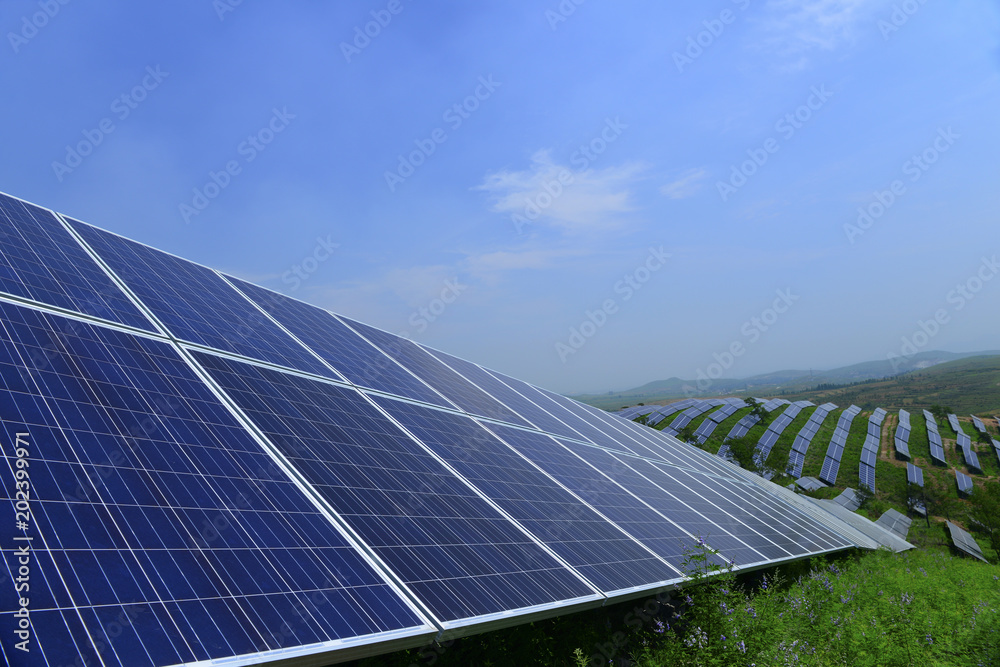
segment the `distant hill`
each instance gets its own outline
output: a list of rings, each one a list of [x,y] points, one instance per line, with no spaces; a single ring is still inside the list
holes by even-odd
[[[640,403],[665,403],[689,397],[739,395],[804,397],[808,394],[823,395],[829,393],[857,391],[856,387],[847,386],[855,383],[888,380],[927,373],[935,369],[944,375],[936,390],[950,396],[946,387],[951,386],[960,389],[960,380],[971,380],[972,367],[983,367],[988,375],[991,359],[1000,365],[1000,351],[969,353],[953,353],[941,351],[921,352],[908,359],[896,359],[896,366],[889,360],[869,361],[826,371],[783,370],[742,379],[716,379],[700,392],[696,381],[676,378],[651,382],[625,391],[596,395],[584,395],[572,396],[577,400],[604,409],[614,410],[624,406]],[[963,377],[948,375],[956,368],[951,365],[969,359],[971,366],[959,372]],[[990,404],[1000,406],[1000,400],[991,404],[985,387],[979,387],[985,394],[975,403],[983,405],[985,411]],[[944,400],[935,400],[931,402],[945,404]],[[893,406],[879,405],[888,409]]]
[[[790,400],[811,400],[816,403],[830,401],[841,405],[856,404],[865,409],[880,407],[890,410],[924,408],[936,404],[948,407],[959,415],[976,414],[987,416],[1000,415],[1000,356],[992,355],[966,358],[907,373],[883,380],[869,380],[858,384],[817,391],[783,394]]]

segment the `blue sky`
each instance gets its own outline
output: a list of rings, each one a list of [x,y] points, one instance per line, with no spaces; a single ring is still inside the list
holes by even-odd
[[[997,339],[1000,177],[1000,6],[996,1],[728,0],[693,4],[572,0],[541,2],[245,2],[127,3],[18,0],[3,3],[1,190],[565,394],[624,388],[667,377],[742,376],[786,368],[825,368],[922,350],[969,351],[1000,348]]]

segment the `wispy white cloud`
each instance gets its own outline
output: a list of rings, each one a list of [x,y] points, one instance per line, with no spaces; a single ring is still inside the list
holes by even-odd
[[[660,193],[671,199],[684,199],[695,195],[701,188],[704,180],[708,175],[708,171],[704,168],[693,168],[684,172],[675,180],[669,183],[662,185],[659,189]]]
[[[510,215],[525,224],[547,225],[565,231],[598,231],[617,228],[625,223],[625,214],[635,210],[631,186],[638,181],[644,168],[641,164],[631,163],[599,170],[589,168],[582,171],[576,171],[555,161],[546,149],[534,153],[529,168],[519,171],[505,170],[489,174],[476,189],[488,192],[493,198],[492,209],[496,212]]]
[[[853,44],[865,28],[874,26],[874,12],[889,5],[889,0],[768,0],[763,17],[758,23],[765,30],[760,42],[764,48],[774,51],[786,59],[781,68],[788,70],[804,69],[810,62],[808,53],[816,50],[831,51]]]

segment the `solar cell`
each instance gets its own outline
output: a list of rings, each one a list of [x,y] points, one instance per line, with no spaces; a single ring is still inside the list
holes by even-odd
[[[31,623],[42,661],[47,665],[93,664],[134,666],[175,664],[257,654],[258,661],[288,646],[326,642],[370,642],[434,631],[250,436],[168,343],[78,322],[53,354],[36,356],[65,325],[62,318],[0,302],[0,375],[12,400],[4,416],[6,427],[27,433],[31,444],[33,569]],[[130,631],[106,640],[98,620],[122,615],[133,620]],[[12,460],[0,467],[5,497],[15,489]],[[290,623],[287,634],[279,632],[286,620]]]
[[[984,556],[981,548],[972,536],[966,531],[949,521],[948,520],[947,524],[953,544],[961,551],[976,558],[985,562],[988,562]]]
[[[907,538],[909,529],[911,525],[912,520],[901,513],[893,509],[889,509],[880,517],[876,523],[895,533],[904,540]]]
[[[230,276],[223,277],[335,369],[340,375],[356,385],[403,396],[424,402],[449,407],[453,405],[415,376],[358,335],[327,311]]]
[[[988,432],[984,423],[978,416],[972,415],[971,417],[973,421],[974,426],[978,432],[985,434]]]
[[[957,434],[963,432],[956,414],[948,414],[948,420],[951,427]]]
[[[678,579],[682,572],[657,556],[680,563],[687,534],[574,456],[545,434],[495,425],[490,428],[502,441],[471,419],[385,398],[377,398],[378,404],[479,490],[605,594]],[[642,537],[633,537],[632,530]]]
[[[156,331],[152,324],[50,211],[0,193],[0,240],[2,244],[0,255],[0,291],[16,296],[70,311],[115,322],[147,331]]]
[[[354,390],[209,354],[195,353],[197,360],[304,479],[380,559],[400,577],[402,583],[444,624],[591,596],[595,592],[527,534],[517,528],[494,507]]]
[[[972,493],[974,489],[974,486],[971,478],[960,471],[956,471],[956,480],[958,488],[960,494],[964,495],[968,495]]]
[[[111,269],[140,299],[172,336],[182,340],[322,376],[340,378],[308,350],[293,339],[213,270],[68,218],[73,227]]]
[[[908,483],[916,485],[920,487],[924,487],[924,481],[922,469],[910,463],[907,463],[907,477]]]
[[[494,419],[499,419],[524,426],[529,425],[526,421],[495,399],[449,368],[417,344],[407,339],[393,335],[376,328],[342,317],[338,317],[348,326],[448,399],[469,413]]]

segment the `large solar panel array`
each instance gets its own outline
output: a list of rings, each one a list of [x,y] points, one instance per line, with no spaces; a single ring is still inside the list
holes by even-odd
[[[956,548],[965,553],[984,562],[988,562],[983,553],[981,548],[974,538],[968,532],[949,521],[948,520],[947,525],[952,541]]]
[[[897,457],[906,460],[912,459],[908,447],[909,439],[912,429],[910,419],[910,414],[906,411],[901,409],[899,412],[899,419],[894,437],[894,444]]]
[[[988,434],[987,428],[981,418],[972,414],[971,416],[974,426],[978,432],[984,434]]]
[[[908,483],[913,484],[922,488],[924,485],[924,479],[922,469],[916,466],[911,463],[907,462],[907,479]]]
[[[0,406],[4,436],[1,492],[14,508],[19,457],[30,460],[30,516],[17,535],[30,545],[32,664],[156,667],[180,664],[325,664],[425,643],[436,636],[472,633],[620,599],[684,582],[684,553],[699,537],[744,568],[871,544],[850,526],[806,510],[781,490],[666,435],[464,361],[6,196],[0,196]],[[12,577],[24,563],[10,542],[3,543],[4,566]],[[0,608],[0,631],[8,633],[16,621],[12,607]],[[0,654],[11,664],[10,643],[2,642]]]
[[[947,417],[950,425],[953,430],[957,433],[961,433],[962,429],[956,414],[948,414]]]
[[[724,401],[717,399],[707,399],[699,401],[679,414],[674,419],[663,431],[671,435],[676,435],[696,418],[712,409],[723,405]]]
[[[923,410],[929,442],[930,454],[933,463],[942,466],[947,466],[942,439],[940,435],[936,421],[932,413],[926,410]]]
[[[869,418],[866,437],[861,453],[859,467],[859,483],[873,492],[875,489],[875,470],[881,438],[881,426],[887,413],[883,408],[877,408]]]
[[[759,465],[767,460],[771,450],[781,435],[804,408],[815,406],[811,401],[798,401],[791,404],[770,424],[756,446],[755,457]]]
[[[746,403],[743,399],[737,398],[728,398],[722,407],[709,415],[699,426],[694,433],[696,443],[701,444],[705,442],[714,432],[720,424],[741,409],[746,407]]]
[[[838,407],[834,404],[829,402],[819,406],[812,414],[807,422],[799,432],[794,441],[789,456],[789,462],[786,470],[788,474],[796,478],[800,477],[805,460],[805,456],[811,442],[829,413]]]
[[[854,417],[862,411],[858,406],[852,405],[842,412],[828,448],[819,477],[830,486],[835,485],[843,453],[846,446],[848,436]]]

